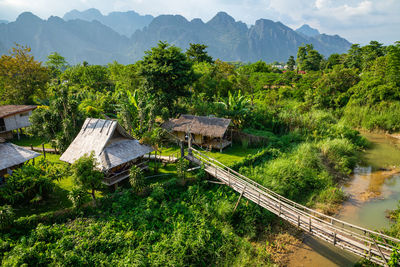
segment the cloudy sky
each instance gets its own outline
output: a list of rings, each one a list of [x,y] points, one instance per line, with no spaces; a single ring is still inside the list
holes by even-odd
[[[386,44],[390,44],[400,39],[400,0],[274,0],[139,0],[70,0],[66,1],[54,0],[0,0],[0,19],[12,21],[23,11],[30,11],[44,19],[52,15],[62,16],[67,12],[73,9],[83,10],[94,7],[100,10],[104,15],[112,11],[122,11],[133,10],[141,14],[150,14],[154,16],[162,14],[181,14],[188,19],[200,18],[207,22],[219,11],[225,11],[236,19],[251,25],[259,18],[266,18],[281,22],[295,29],[305,23],[320,30],[320,32],[330,34],[338,34],[352,42],[364,44],[372,40],[377,40]]]

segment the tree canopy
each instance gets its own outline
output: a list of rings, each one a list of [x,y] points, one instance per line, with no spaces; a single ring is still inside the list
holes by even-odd
[[[0,104],[33,104],[36,97],[37,98],[43,98],[46,91],[46,85],[49,80],[49,74],[48,69],[39,62],[35,60],[31,53],[31,49],[28,47],[16,45],[9,55],[2,55],[0,58]]]

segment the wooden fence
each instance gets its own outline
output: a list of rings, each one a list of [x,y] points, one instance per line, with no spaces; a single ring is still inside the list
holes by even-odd
[[[276,193],[233,170],[214,159],[209,157],[193,148],[189,148],[189,153],[186,157],[188,160],[199,165],[204,165],[205,171],[229,187],[240,193],[240,198],[244,197],[261,206],[299,228],[314,236],[326,241],[336,246],[373,262],[384,266],[388,266],[388,262],[392,253],[400,242],[400,240],[383,234],[348,223],[326,215],[292,201]]]

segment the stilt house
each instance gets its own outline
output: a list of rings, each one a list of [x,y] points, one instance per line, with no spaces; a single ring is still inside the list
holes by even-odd
[[[22,166],[22,164],[41,155],[38,153],[24,148],[11,143],[5,142],[5,139],[0,137],[0,185],[4,183],[6,174],[11,175],[13,170]]]
[[[7,139],[11,139],[13,137],[12,132],[13,130],[17,130],[18,136],[19,138],[19,129],[27,127],[31,125],[29,118],[31,116],[32,112],[36,107],[31,105],[5,105],[0,107],[0,136]]]
[[[182,115],[176,119],[172,119],[162,124],[163,128],[170,132],[182,141],[188,141],[188,135],[190,132],[192,139],[192,143],[205,147],[212,149],[217,149],[221,151],[228,146],[232,144],[231,140],[231,136],[228,132],[228,128],[231,122],[230,119],[202,116],[186,115]]]
[[[80,132],[59,159],[72,164],[84,155],[89,155],[93,152],[96,160],[98,164],[97,168],[105,174],[104,184],[109,185],[113,185],[129,177],[129,170],[132,165],[136,165],[143,169],[148,167],[144,161],[143,156],[154,151],[150,146],[140,144],[139,141],[130,136],[116,120],[108,120],[88,118],[85,121]]]

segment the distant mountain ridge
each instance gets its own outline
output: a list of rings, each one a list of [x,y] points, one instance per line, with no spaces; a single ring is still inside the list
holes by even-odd
[[[316,36],[321,34],[320,33],[317,29],[311,28],[308,24],[304,24],[299,28],[295,30],[296,32],[305,35],[303,36],[314,37]]]
[[[44,62],[49,54],[56,51],[66,58],[71,65],[86,61],[92,64],[106,64],[115,60],[124,64],[132,63],[141,59],[145,51],[156,45],[161,39],[184,49],[189,48],[189,43],[202,43],[208,45],[207,50],[212,57],[227,61],[241,61],[245,62],[263,60],[269,62],[277,61],[285,62],[290,55],[296,56],[298,47],[305,44],[311,43],[321,53],[327,56],[333,53],[344,53],[350,48],[351,43],[337,35],[332,36],[323,34],[310,36],[297,32],[281,23],[265,19],[258,19],[253,26],[248,27],[245,23],[236,20],[224,12],[220,12],[207,22],[197,19],[189,21],[181,15],[161,15],[154,18],[149,22],[149,17],[142,16],[132,11],[124,12],[114,12],[105,16],[95,9],[90,9],[82,12],[74,10],[65,14],[64,19],[57,17],[51,17],[47,20],[43,20],[29,12],[22,13],[15,22],[0,25],[0,55],[5,53],[16,43],[30,46],[35,57]]]
[[[159,40],[167,41],[170,43],[185,49],[189,47],[189,43],[203,43],[209,46],[207,50],[211,56],[228,61],[252,61],[263,60],[268,62],[279,61],[286,61],[290,55],[296,56],[298,47],[304,44],[311,43],[321,53],[327,56],[333,53],[344,53],[350,48],[351,43],[337,35],[333,36],[322,34],[312,37],[300,34],[280,22],[273,22],[272,20],[262,19],[257,20],[249,29],[245,23],[238,21],[224,12],[220,12],[209,21],[205,23],[200,19],[186,20],[183,16],[177,15],[162,15],[157,17],[146,27],[142,30],[138,30],[131,38],[133,45],[132,55],[135,60],[140,59],[143,55],[143,51],[157,44]]]
[[[67,21],[78,19],[88,21],[90,22],[96,20],[109,27],[120,34],[129,37],[137,30],[142,29],[146,26],[150,24],[154,17],[150,15],[145,15],[143,16],[133,11],[121,12],[112,12],[105,16],[97,9],[92,8],[84,11],[79,11],[75,9],[71,11],[66,13],[62,18]]]

